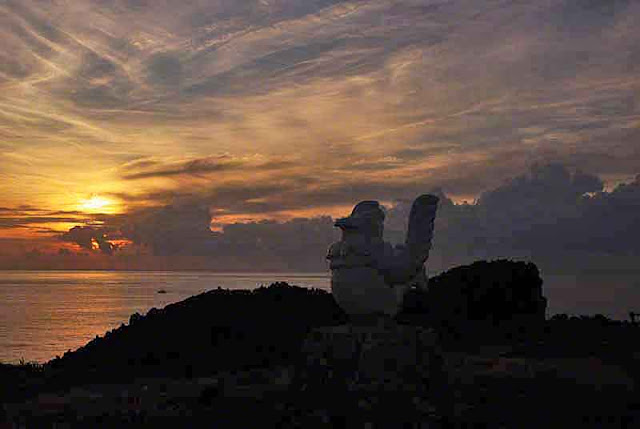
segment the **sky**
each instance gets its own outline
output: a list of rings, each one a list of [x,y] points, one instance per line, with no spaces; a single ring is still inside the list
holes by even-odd
[[[326,271],[325,248],[339,237],[331,219],[347,215],[359,200],[379,200],[388,210],[387,237],[401,242],[409,203],[420,194],[434,192],[442,197],[430,266],[435,271],[479,258],[518,257],[531,259],[549,273],[582,276],[589,270],[621,272],[637,265],[640,248],[640,108],[637,103],[640,86],[640,3],[629,0],[544,0],[536,1],[468,0],[182,0],[0,0],[0,268],[113,269],[181,269]]]

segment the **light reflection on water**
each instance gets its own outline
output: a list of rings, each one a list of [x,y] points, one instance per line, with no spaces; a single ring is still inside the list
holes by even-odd
[[[127,322],[130,315],[136,312],[143,314],[153,307],[159,308],[205,291],[219,287],[231,289],[251,289],[277,281],[286,281],[291,284],[328,290],[330,283],[328,273],[309,274],[245,273],[173,272],[61,271],[2,271],[0,275],[0,362],[17,362],[22,358],[26,361],[44,362],[67,351],[78,348],[96,336]],[[162,289],[167,293],[157,293]]]
[[[93,338],[128,321],[130,315],[136,312],[143,314],[153,307],[159,308],[205,291],[219,287],[231,289],[250,289],[277,281],[286,281],[291,284],[330,290],[329,273],[310,274],[175,272],[47,271],[1,271],[0,276],[0,362],[17,362],[21,359],[42,362],[84,345]],[[592,315],[598,313],[619,320],[627,320],[629,311],[640,312],[640,271],[629,273],[612,272],[594,273],[581,273],[577,275],[544,275],[543,293],[548,299],[547,317],[560,313]],[[161,289],[168,293],[156,293]]]

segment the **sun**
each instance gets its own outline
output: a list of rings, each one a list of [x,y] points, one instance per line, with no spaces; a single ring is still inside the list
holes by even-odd
[[[115,211],[115,202],[107,198],[96,195],[92,195],[90,198],[82,200],[79,206],[80,210],[87,212],[96,212],[109,213]]]

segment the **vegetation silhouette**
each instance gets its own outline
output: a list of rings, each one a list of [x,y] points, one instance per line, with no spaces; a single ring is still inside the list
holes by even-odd
[[[252,290],[228,290],[220,288],[200,294],[161,309],[152,308],[146,315],[132,314],[129,323],[98,337],[79,349],[52,360],[46,365],[49,372],[64,379],[77,378],[97,380],[109,380],[120,379],[124,381],[143,376],[183,376],[190,377],[207,375],[220,370],[262,367],[291,363],[306,333],[313,327],[340,324],[346,322],[346,317],[327,292],[295,286],[282,282],[277,282],[267,287],[262,287]]]
[[[444,335],[458,337],[464,334],[481,335],[497,334],[509,337],[518,336],[523,339],[542,328],[544,324],[547,301],[542,294],[542,280],[534,263],[502,259],[493,261],[477,261],[472,264],[453,268],[429,280],[428,288],[424,290],[412,288],[405,296],[399,318],[409,323],[416,323],[433,327]]]

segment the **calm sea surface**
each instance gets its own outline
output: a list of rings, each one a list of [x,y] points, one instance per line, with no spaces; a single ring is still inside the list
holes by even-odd
[[[69,350],[76,349],[95,337],[128,321],[130,315],[136,312],[143,314],[153,307],[159,308],[211,289],[219,287],[231,289],[251,289],[277,281],[286,281],[291,284],[330,290],[329,273],[307,274],[294,274],[260,273],[253,274],[193,272],[120,272],[98,271],[0,271],[0,362],[16,362],[20,360],[44,362]],[[640,269],[627,272],[580,273],[576,275],[544,275],[543,294],[548,298],[547,317],[557,313],[580,314],[601,314],[619,320],[628,319],[628,311],[640,312]],[[163,295],[157,292],[165,289]]]
[[[291,284],[330,290],[329,273],[309,274],[285,274],[263,273],[249,274],[194,272],[120,272],[98,271],[1,271],[0,276],[0,363],[14,363],[20,360],[43,362],[83,345],[95,337],[128,321],[130,315],[136,312],[143,314],[153,307],[159,308],[205,291],[219,287],[231,289],[251,289],[277,281],[285,281]],[[162,289],[167,293],[157,293]]]

